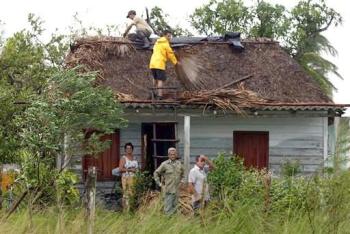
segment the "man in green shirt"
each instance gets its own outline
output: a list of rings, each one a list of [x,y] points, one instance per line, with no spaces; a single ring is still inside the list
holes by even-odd
[[[183,166],[179,160],[177,160],[177,152],[175,148],[168,148],[168,155],[169,159],[165,161],[155,170],[154,174],[154,178],[157,184],[161,187],[164,194],[164,212],[169,215],[175,213],[178,199],[178,193],[179,185],[182,179],[184,174],[184,170]]]

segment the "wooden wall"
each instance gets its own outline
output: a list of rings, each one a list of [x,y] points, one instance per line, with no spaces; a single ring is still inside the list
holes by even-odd
[[[269,131],[269,168],[277,173],[280,169],[280,167],[286,160],[293,159],[299,160],[302,165],[302,169],[305,173],[312,172],[323,165],[324,156],[327,151],[327,125],[327,117],[246,117],[248,118],[230,116],[224,117],[204,116],[198,117],[191,117],[191,162],[193,163],[196,155],[201,154],[205,154],[214,157],[221,151],[230,153],[233,149],[233,131]],[[151,115],[145,115],[141,117],[140,115],[132,115],[128,118],[130,122],[128,128],[120,130],[121,154],[123,153],[123,144],[129,141],[133,143],[135,147],[134,154],[139,158],[141,154],[141,122],[170,121],[178,121],[178,137],[180,141],[178,146],[180,155],[183,155],[183,116],[165,115],[158,117]]]
[[[325,156],[327,155],[327,140],[328,132],[327,117],[283,116],[274,115],[270,117],[250,116],[251,117],[231,116],[233,115],[219,117],[212,115],[203,116],[197,113],[191,116],[191,162],[193,165],[196,155],[201,154],[205,154],[213,158],[220,152],[224,152],[231,153],[233,149],[233,131],[265,131],[269,132],[269,169],[278,174],[282,164],[291,159],[299,160],[304,173],[310,173],[323,166]],[[171,113],[132,113],[125,116],[129,121],[128,127],[120,130],[120,155],[122,156],[124,152],[123,146],[127,142],[132,142],[134,146],[134,154],[140,163],[141,153],[141,123],[146,122],[158,122],[178,121],[177,130],[179,139],[178,148],[179,154],[182,158],[183,152],[183,115]],[[77,155],[72,160],[71,168],[80,176],[82,175],[82,165],[81,156]],[[111,181],[97,183],[100,190],[105,189],[108,193],[113,184]]]

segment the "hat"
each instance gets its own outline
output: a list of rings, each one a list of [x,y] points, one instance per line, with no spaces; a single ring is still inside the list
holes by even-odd
[[[127,19],[130,15],[134,14],[132,15],[136,15],[136,11],[134,10],[130,10],[127,15],[126,17]]]

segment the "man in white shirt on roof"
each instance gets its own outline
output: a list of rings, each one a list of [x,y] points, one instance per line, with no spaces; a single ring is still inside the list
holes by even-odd
[[[132,10],[130,10],[127,15],[127,19],[128,18],[132,20],[132,23],[128,25],[128,26],[123,35],[125,38],[132,27],[133,26],[137,27],[136,28],[136,32],[137,38],[145,42],[143,48],[148,48],[150,45],[150,40],[149,38],[152,33],[152,29],[145,20],[140,17],[136,15],[136,11]]]
[[[214,168],[212,161],[208,159],[208,157],[204,155],[198,155],[196,158],[196,163],[192,169],[190,170],[188,179],[190,192],[192,195],[192,199],[193,207],[195,210],[200,208],[201,206],[206,204],[209,200],[210,199],[208,182],[207,181],[207,173]]]

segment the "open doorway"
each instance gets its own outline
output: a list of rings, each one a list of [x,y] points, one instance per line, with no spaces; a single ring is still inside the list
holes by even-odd
[[[142,146],[141,159],[142,169],[152,174],[157,167],[164,161],[168,159],[167,152],[170,147],[176,147],[178,142],[176,129],[177,127],[176,122],[156,122],[154,123],[142,123],[142,131],[141,129],[142,137]]]

